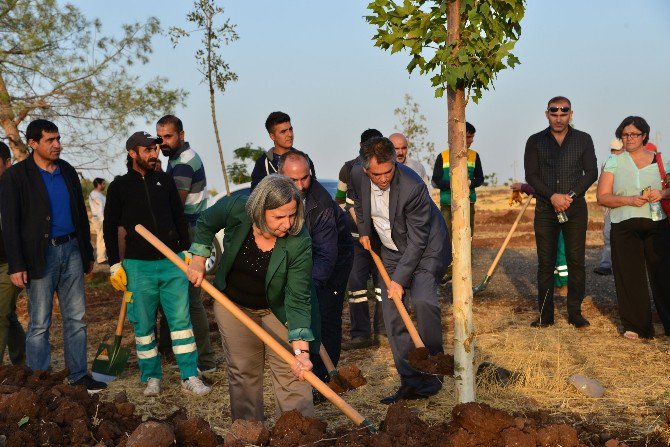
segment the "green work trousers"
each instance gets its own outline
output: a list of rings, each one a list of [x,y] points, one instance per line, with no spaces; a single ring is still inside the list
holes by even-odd
[[[183,273],[168,259],[150,261],[126,259],[122,262],[128,278],[127,288],[132,294],[132,300],[128,305],[128,318],[134,326],[137,353],[142,383],[151,378],[162,379],[161,364],[155,337],[155,329],[158,304],[160,304],[167,319],[172,341],[172,348],[183,380],[197,375],[197,350],[189,312],[188,281]]]
[[[0,366],[3,362],[5,348],[7,345],[11,363],[14,365],[21,364],[25,364],[25,340],[26,336],[23,328],[16,315],[16,303],[20,290],[10,280],[8,273],[8,263],[0,264]]]
[[[557,251],[556,261],[554,273],[554,283],[555,287],[560,287],[564,286],[568,284],[568,272],[567,261],[565,251],[565,242],[564,237],[562,231],[559,233]]]

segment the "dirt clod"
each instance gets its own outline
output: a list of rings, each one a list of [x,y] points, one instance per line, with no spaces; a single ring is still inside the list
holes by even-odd
[[[178,445],[184,446],[201,447],[216,447],[218,443],[216,434],[212,430],[210,426],[206,421],[199,417],[178,420],[175,425],[175,435]]]
[[[424,347],[420,348],[415,348],[410,351],[408,355],[408,361],[412,367],[417,370],[431,374],[446,375],[453,375],[454,369],[454,360],[453,356],[442,353],[438,353],[434,355],[430,355],[428,349]]]
[[[333,377],[328,384],[331,389],[338,394],[357,388],[366,384],[367,381],[357,366],[353,365],[346,365],[338,369],[338,374]]]
[[[225,446],[242,446],[250,444],[253,445],[264,446],[268,444],[270,436],[270,432],[265,427],[262,422],[256,421],[250,421],[239,419],[233,422],[225,438]]]
[[[149,421],[139,425],[133,432],[128,439],[126,443],[126,447],[167,447],[175,443],[175,433],[170,425],[153,421]]]
[[[284,412],[277,421],[272,431],[269,445],[273,447],[291,447],[311,443],[322,439],[325,435],[327,423],[314,418],[304,416],[296,410]]]

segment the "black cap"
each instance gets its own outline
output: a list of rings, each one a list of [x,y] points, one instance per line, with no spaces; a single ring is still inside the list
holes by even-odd
[[[135,148],[139,146],[146,147],[150,147],[163,142],[162,138],[153,136],[146,132],[142,131],[138,131],[131,135],[126,142],[126,150],[130,150]]]

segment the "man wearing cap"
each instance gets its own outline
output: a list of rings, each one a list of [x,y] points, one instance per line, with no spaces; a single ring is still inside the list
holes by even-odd
[[[127,315],[134,327],[138,360],[142,382],[147,384],[143,394],[150,397],[159,394],[162,375],[161,365],[154,332],[158,305],[161,305],[169,326],[173,349],[181,374],[183,392],[204,396],[212,390],[198,378],[196,345],[189,313],[188,282],[184,274],[147,241],[135,231],[135,226],[140,223],[171,249],[178,252],[187,250],[190,243],[187,224],[177,189],[173,179],[169,174],[155,170],[159,145],[163,141],[144,132],[136,132],[126,141],[126,147],[132,163],[128,173],[114,180],[109,186],[104,218],[104,233],[110,266],[110,282],[116,290],[128,292],[124,296],[128,301]],[[118,233],[119,226],[125,230],[125,259],[120,259]]]
[[[184,139],[185,135],[182,121],[174,115],[167,115],[159,119],[156,125],[157,136],[162,139],[161,150],[168,159],[166,172],[171,175],[176,185],[188,225],[189,235],[192,238],[196,223],[201,212],[207,208],[207,184],[204,166],[200,157]],[[206,311],[201,298],[201,289],[195,287],[189,283],[189,309],[198,351],[198,367],[201,373],[210,373],[216,371],[216,361],[214,352],[211,346],[209,323]],[[164,315],[161,319],[159,349],[163,353],[171,348],[170,338],[166,330],[167,324]]]
[[[599,266],[594,269],[593,272],[599,275],[605,276],[612,275],[611,249],[610,240],[611,223],[610,218],[610,208],[605,208],[604,213],[604,224],[603,231],[604,245],[601,254]],[[623,150],[623,144],[621,140],[617,138],[613,138],[610,144],[610,150],[611,154],[616,155],[620,154]]]
[[[61,147],[58,127],[50,121],[39,119],[31,122],[26,129],[26,139],[32,151],[28,158],[9,168],[2,178],[2,198],[1,202],[2,230],[8,265],[8,273],[13,284],[20,288],[26,287],[30,320],[26,340],[26,363],[31,370],[48,370],[51,359],[50,328],[54,293],[57,292],[63,327],[64,357],[70,383],[85,386],[89,393],[97,393],[107,386],[87,375],[87,333],[84,319],[85,309],[84,273],[90,272],[93,266],[93,251],[88,218],[78,174],[72,166],[60,158]]]

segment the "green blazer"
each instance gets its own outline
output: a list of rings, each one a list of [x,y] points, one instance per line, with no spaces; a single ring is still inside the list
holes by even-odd
[[[288,328],[288,340],[318,341],[319,329],[319,311],[317,298],[311,282],[312,260],[311,239],[305,226],[296,237],[289,235],[277,239],[271,256],[265,281],[266,297],[271,311]],[[201,213],[196,226],[190,252],[203,257],[209,257],[214,236],[220,229],[225,229],[222,258],[216,273],[214,285],[222,292],[226,286],[226,279],[233,265],[234,260],[253,224],[245,212],[247,198],[242,196],[223,197],[214,205]]]

